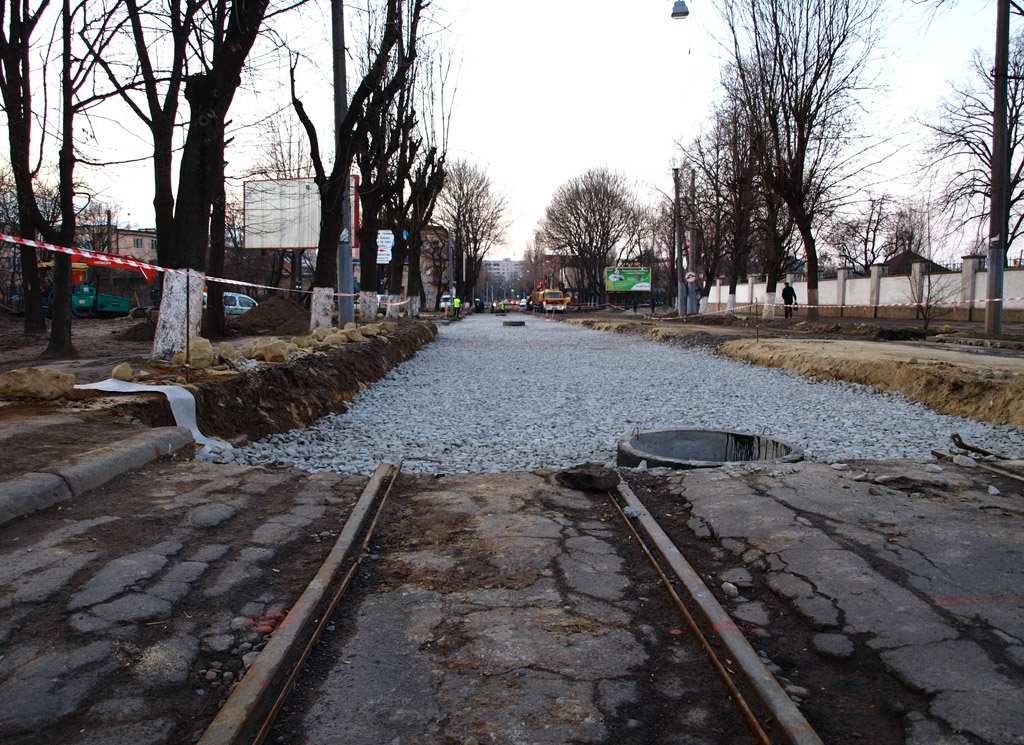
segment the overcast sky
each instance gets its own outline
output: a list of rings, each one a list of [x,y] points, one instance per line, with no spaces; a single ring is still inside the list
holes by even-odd
[[[457,66],[457,87],[448,158],[466,157],[486,169],[496,187],[508,197],[513,225],[493,257],[520,256],[555,188],[591,168],[604,166],[635,179],[646,195],[671,189],[670,169],[680,141],[688,142],[697,135],[719,93],[719,71],[723,57],[721,27],[714,1],[692,0],[689,19],[672,20],[670,0],[522,0],[513,3],[476,0],[434,0],[432,13],[447,27]],[[868,130],[896,136],[904,157],[892,160],[885,170],[894,191],[912,190],[916,181],[910,174],[910,144],[924,136],[914,117],[927,118],[947,89],[947,80],[964,78],[972,49],[979,48],[990,54],[994,46],[995,2],[965,0],[931,15],[909,2],[889,0],[886,43],[879,64],[886,88],[869,102]],[[289,42],[305,47],[313,55],[300,88],[329,117],[329,26],[326,22],[327,2],[312,7]],[[144,166],[123,169],[103,187],[121,206],[120,217],[142,227],[152,227],[151,178]],[[275,82],[266,78],[246,94],[240,93],[231,119],[238,125],[285,103],[286,63],[278,63]],[[232,166],[239,166],[255,134],[250,130],[238,132]],[[358,22],[358,15],[349,11],[349,23]]]

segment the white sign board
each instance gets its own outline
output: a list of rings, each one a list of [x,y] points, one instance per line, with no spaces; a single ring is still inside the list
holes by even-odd
[[[244,184],[244,244],[246,249],[317,249],[320,224],[320,194],[312,178],[304,179],[293,179],[250,181]]]
[[[686,283],[690,283],[691,284],[696,282],[697,278],[696,273],[692,271],[688,271],[685,275],[685,279]]]
[[[384,264],[389,263],[392,259],[392,251],[395,241],[395,235],[389,230],[379,230],[377,236],[377,264]]]

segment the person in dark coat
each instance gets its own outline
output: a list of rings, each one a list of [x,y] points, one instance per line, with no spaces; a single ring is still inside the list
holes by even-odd
[[[788,282],[786,282],[782,291],[782,298],[785,306],[784,311],[785,318],[793,318],[793,309],[796,304],[796,295],[795,291]]]

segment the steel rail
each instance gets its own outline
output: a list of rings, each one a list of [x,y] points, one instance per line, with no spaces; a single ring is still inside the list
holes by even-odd
[[[274,679],[301,642],[301,636],[321,604],[336,574],[356,540],[386,478],[391,477],[391,487],[401,468],[381,463],[374,472],[353,509],[328,557],[283,621],[199,740],[199,745],[235,745],[251,727],[251,720],[265,703]],[[380,513],[379,507],[373,521],[374,526]],[[275,701],[273,712],[277,711],[279,704]],[[266,734],[261,726],[261,736]],[[301,669],[302,662],[295,669]],[[362,544],[367,545],[368,537]],[[303,661],[308,651],[303,654]]]
[[[976,462],[977,467],[987,471],[1020,481],[1024,482],[1024,477],[1020,474],[982,462]],[[951,461],[954,456],[948,453],[932,449],[931,454],[940,460]]]
[[[682,584],[690,598],[696,605],[716,637],[739,667],[741,673],[779,728],[785,740],[791,745],[823,745],[822,741],[779,683],[766,667],[733,620],[713,596],[699,575],[682,556],[678,549],[625,482],[621,481],[617,488],[618,493],[638,514],[637,519],[665,561]]]
[[[731,676],[718,657],[716,653],[684,604],[667,576],[643,539],[612,494],[608,492],[609,499],[645,554],[684,618],[688,627],[697,638],[715,669],[727,688],[733,700],[740,709],[749,727],[762,745],[773,745],[756,716],[735,684]]]
[[[296,663],[253,741],[252,745],[261,745],[273,725],[277,715],[291,691],[310,653],[318,642],[322,632],[360,565],[374,533],[377,524],[402,466],[401,461],[392,471],[390,482],[378,505],[376,512],[368,528],[355,560],[347,571],[334,595],[324,610],[310,639]]]

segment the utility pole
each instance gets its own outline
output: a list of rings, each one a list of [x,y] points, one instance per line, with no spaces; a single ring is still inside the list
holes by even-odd
[[[998,300],[1003,295],[1003,269],[1007,240],[1008,221],[1007,200],[1007,187],[1009,163],[1007,125],[1007,94],[1008,72],[1009,22],[1010,0],[997,0],[997,30],[994,77],[992,168],[990,214],[990,234],[988,250],[987,297],[985,320],[985,334],[999,336],[1002,332],[1002,302]]]
[[[342,235],[339,243],[337,267],[338,277],[338,305],[339,327],[343,327],[348,323],[354,321],[354,286],[352,248],[351,179],[349,174],[345,172],[344,177],[342,217]],[[332,0],[332,28],[334,88],[334,109],[336,153],[341,151],[340,144],[343,126],[348,110],[347,78],[346,69],[344,25],[344,0]]]
[[[698,258],[696,231],[695,200],[695,171],[691,169],[691,178],[689,208],[689,242],[690,250],[687,263],[694,272],[698,271],[697,256]],[[695,281],[693,287],[688,289],[687,300],[688,298],[687,309],[689,313],[696,313],[698,309],[697,304],[697,286]]]
[[[685,272],[682,243],[680,239],[681,226],[680,201],[679,167],[673,168],[674,194],[673,229],[676,260],[677,284],[677,310],[680,317],[685,316],[686,289],[684,272]]]
[[[449,294],[453,301],[454,300],[455,294],[455,270],[453,260],[453,248],[451,227],[447,227],[448,261],[449,287]]]

